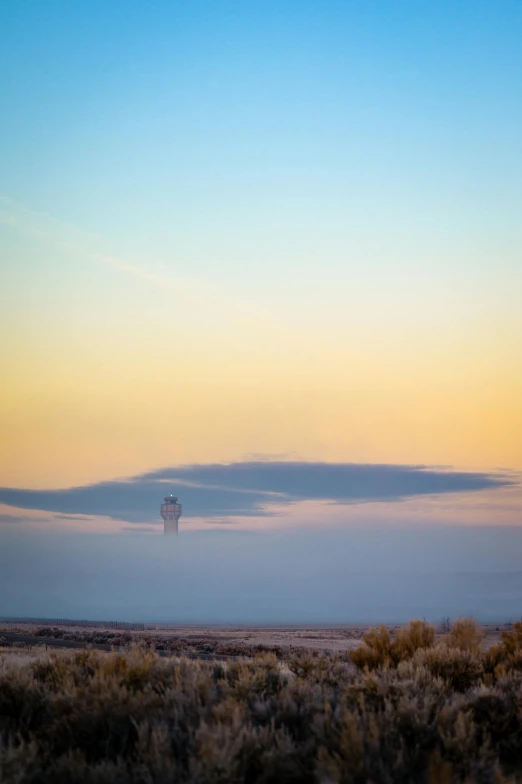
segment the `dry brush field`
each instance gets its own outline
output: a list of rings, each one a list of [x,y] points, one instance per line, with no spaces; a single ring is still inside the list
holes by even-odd
[[[436,636],[434,628],[418,620],[392,635],[386,627],[368,630],[357,650],[339,653],[288,649],[281,655],[265,651],[225,662],[192,661],[182,657],[161,658],[142,643],[125,651],[105,653],[92,650],[51,653],[4,651],[0,656],[0,781],[13,783],[66,782],[222,782],[302,782],[379,784],[383,782],[483,782],[522,781],[522,622],[503,634],[499,644],[484,648],[482,631],[472,620],[457,621],[445,636]]]

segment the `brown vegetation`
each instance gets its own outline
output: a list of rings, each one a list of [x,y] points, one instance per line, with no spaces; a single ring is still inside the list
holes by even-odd
[[[437,640],[435,627],[420,620],[411,621],[407,626],[399,629],[393,639],[386,625],[371,629],[363,635],[363,645],[351,653],[351,659],[357,666],[373,669],[396,666],[400,662],[412,659],[417,651],[437,648],[437,658],[443,657],[449,650],[477,654],[481,651],[481,645],[484,635],[482,630],[473,619],[457,619],[449,629],[448,633],[443,635]]]
[[[250,645],[233,641],[224,641],[206,636],[197,637],[171,636],[114,631],[101,629],[92,631],[69,631],[56,627],[39,627],[31,631],[34,636],[46,639],[59,639],[74,642],[89,643],[93,645],[109,645],[116,648],[127,647],[134,643],[148,650],[166,652],[176,655],[191,654],[212,654],[220,656],[250,656],[260,652],[269,652],[278,653],[278,646]]]
[[[96,627],[83,627],[48,623],[18,622],[0,623],[0,635],[5,631],[10,634],[33,635],[37,633],[46,640],[51,637],[67,642],[90,643],[94,645],[107,644],[116,646],[127,645],[129,641],[139,642],[165,653],[205,653],[205,646],[212,645],[211,654],[218,646],[230,646],[228,655],[232,655],[232,648],[237,649],[237,655],[251,655],[261,644],[267,650],[290,648],[301,648],[344,651],[356,648],[368,626],[332,627],[281,627],[219,626],[161,625],[143,630],[125,630],[125,634],[120,630],[100,624]]]
[[[481,629],[472,621],[459,621],[438,641],[432,627],[416,620],[392,637],[384,627],[366,633],[363,646],[348,656],[294,652],[287,661],[280,662],[273,653],[224,663],[161,658],[143,646],[106,654],[93,651],[40,655],[35,662],[14,667],[6,656],[0,667],[0,781],[15,784],[50,782],[222,782],[306,782],[339,783],[422,782],[437,784],[450,781],[483,782],[521,781],[522,764],[522,623],[515,624],[496,647],[484,652],[480,645]]]

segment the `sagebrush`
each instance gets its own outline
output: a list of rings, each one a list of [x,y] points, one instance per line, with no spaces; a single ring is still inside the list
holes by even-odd
[[[348,655],[296,653],[282,663],[273,653],[227,662],[206,662],[161,657],[137,645],[127,652],[100,653],[93,650],[44,655],[29,664],[16,666],[5,656],[0,665],[0,781],[20,784],[46,782],[161,782],[236,783],[303,782],[373,784],[392,782],[513,782],[522,780],[522,623],[515,625],[493,649],[482,650],[480,628],[471,621],[459,621],[439,640],[431,627],[417,620],[391,638],[383,628],[366,633],[362,647]]]

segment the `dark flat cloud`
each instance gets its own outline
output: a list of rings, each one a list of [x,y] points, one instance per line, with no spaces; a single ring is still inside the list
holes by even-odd
[[[23,521],[22,517],[13,515],[5,514],[0,514],[0,525],[5,525],[18,524]],[[41,522],[45,520],[45,518],[32,518],[32,520],[37,522]]]
[[[56,490],[27,490],[12,488],[0,488],[0,502],[18,508],[43,510],[64,515],[71,514],[102,515],[135,523],[151,522],[159,517],[159,504],[163,495],[173,492],[180,496],[184,517],[224,518],[269,515],[274,504],[288,504],[305,500],[320,500],[343,504],[381,500],[398,501],[408,497],[484,490],[514,484],[513,478],[505,475],[450,471],[418,465],[368,465],[364,464],[249,461],[229,464],[189,465],[165,468],[123,480],[100,483],[88,486]]]
[[[0,527],[4,526],[15,525],[19,525],[19,524],[27,521],[26,517],[24,518],[23,514],[13,515],[0,513]],[[50,521],[48,516],[30,516],[30,522],[34,524],[46,524]],[[26,507],[23,509],[27,509],[30,507]],[[87,516],[85,519],[89,519]]]
[[[277,493],[289,500],[328,499],[344,503],[358,500],[395,499],[415,495],[480,490],[509,483],[507,477],[484,473],[455,472],[415,465],[409,466],[341,463],[273,462],[257,462],[251,461],[231,464],[195,465],[163,469],[143,475],[142,479],[167,480],[172,481],[176,479],[229,488],[238,491]]]

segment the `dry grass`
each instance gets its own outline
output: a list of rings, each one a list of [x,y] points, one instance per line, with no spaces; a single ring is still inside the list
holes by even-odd
[[[45,782],[135,782],[248,783],[307,782],[351,784],[477,782],[522,781],[522,623],[515,625],[492,650],[481,650],[481,631],[472,621],[457,621],[442,639],[436,640],[433,628],[417,620],[393,637],[383,628],[367,631],[363,647],[348,656],[306,653],[294,654],[283,663],[272,653],[225,663],[164,659],[139,645],[123,653],[74,652],[40,655],[35,661],[19,664],[0,654],[0,780],[12,784],[39,784]]]

